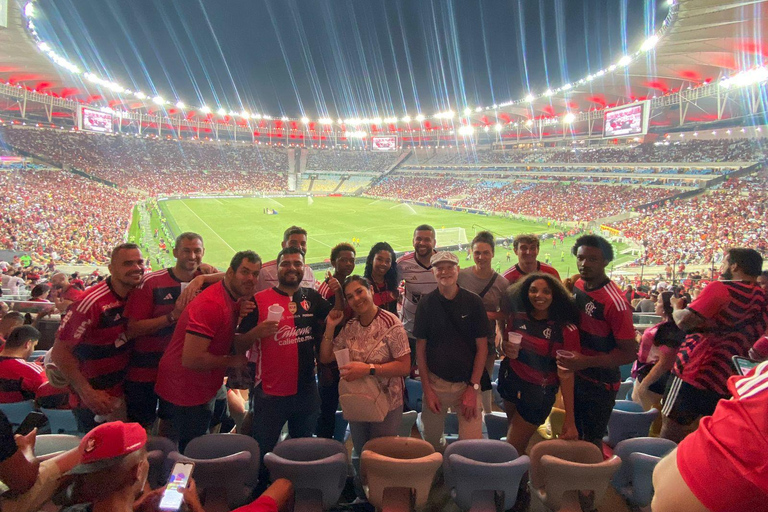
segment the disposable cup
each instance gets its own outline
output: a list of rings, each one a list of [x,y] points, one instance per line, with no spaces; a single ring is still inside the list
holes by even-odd
[[[334,352],[338,366],[341,367],[346,365],[350,363],[350,353],[348,348],[345,348]]]
[[[566,350],[557,350],[556,353],[557,356],[564,359],[570,359],[574,357],[574,353],[570,351]],[[557,364],[558,371],[559,370],[565,372],[570,372],[571,370],[559,364]]]
[[[508,335],[509,342],[513,344],[514,345],[520,345],[522,342],[522,334],[514,332],[509,332]]]
[[[284,311],[283,307],[277,304],[272,304],[274,305],[269,306],[268,310],[267,321],[280,321],[281,318]]]

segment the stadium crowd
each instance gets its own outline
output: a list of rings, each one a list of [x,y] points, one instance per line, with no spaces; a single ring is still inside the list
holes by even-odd
[[[399,157],[399,153],[395,152],[353,151],[340,151],[328,149],[309,150],[307,160],[307,171],[328,171],[332,172],[341,171],[371,171],[382,172],[393,166]]]

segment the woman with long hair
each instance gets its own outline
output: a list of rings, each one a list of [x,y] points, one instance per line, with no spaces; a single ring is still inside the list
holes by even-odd
[[[471,243],[470,247],[475,265],[460,270],[457,283],[460,287],[477,294],[481,297],[488,319],[488,355],[485,366],[489,376],[493,374],[493,367],[496,357],[497,335],[496,324],[500,325],[499,332],[503,332],[505,315],[501,310],[501,301],[509,285],[509,281],[492,269],[492,262],[495,252],[495,239],[489,231],[481,231],[476,234]],[[482,393],[483,410],[486,414],[492,412],[492,390],[487,390]]]
[[[375,305],[380,307],[394,314],[397,314],[398,288],[396,254],[388,242],[379,242],[372,247],[367,257],[363,276],[370,282],[373,289]]]
[[[641,404],[647,410],[660,403],[661,398],[664,394],[670,372],[675,363],[677,351],[685,338],[685,334],[677,325],[672,318],[673,308],[671,301],[675,293],[668,291],[660,293],[656,303],[655,314],[662,317],[661,322],[645,330],[640,338],[638,357],[633,367],[631,375],[636,379],[633,391],[633,400]]]
[[[371,375],[375,376],[382,391],[387,397],[389,412],[381,422],[360,422],[350,421],[350,430],[354,448],[359,455],[365,443],[372,438],[397,435],[403,413],[403,377],[410,373],[410,348],[406,332],[397,316],[374,304],[374,289],[365,278],[355,275],[347,278],[343,285],[343,293],[355,316],[346,323],[338,335],[334,337],[334,330],[343,320],[343,311],[333,310],[327,318],[325,331],[320,348],[320,361],[327,364],[335,360],[334,352],[348,349],[350,363],[339,366],[341,380],[352,381]]]
[[[565,410],[565,420],[560,439],[578,439],[574,415],[574,374],[557,365],[557,356],[567,357],[574,352],[580,352],[579,332],[576,323],[578,319],[578,310],[572,297],[561,282],[550,274],[536,273],[527,275],[510,288],[509,297],[510,311],[506,322],[505,339],[502,345],[506,357],[501,364],[498,381],[498,390],[505,402],[505,408],[510,424],[507,439],[521,454],[525,453],[530,438],[549,415],[559,387],[562,394]]]

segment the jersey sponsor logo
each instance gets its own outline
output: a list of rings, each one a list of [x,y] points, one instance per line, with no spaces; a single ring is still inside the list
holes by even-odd
[[[518,327],[518,328],[522,330],[527,330],[527,328],[525,324],[523,324]]]
[[[285,325],[281,327],[275,335],[275,339],[280,346],[302,343],[303,342],[313,340],[311,326],[307,326],[299,328]]]
[[[169,293],[162,299],[165,300],[173,300],[173,295],[170,293]]]
[[[297,304],[294,302],[289,302],[288,307],[289,312],[293,315],[294,314],[297,312]]]

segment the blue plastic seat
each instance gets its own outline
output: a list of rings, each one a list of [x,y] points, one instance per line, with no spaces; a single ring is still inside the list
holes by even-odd
[[[414,410],[404,412],[402,418],[400,428],[398,432],[398,437],[411,437],[413,427],[417,420],[419,413]]]
[[[615,446],[614,454],[622,459],[622,465],[613,478],[611,483],[616,490],[633,505],[644,507],[649,505],[653,495],[652,476],[653,469],[660,458],[673,450],[677,446],[673,441],[661,438],[639,437],[622,441]]]
[[[405,383],[408,399],[407,405],[410,410],[414,410],[420,413],[422,409],[423,391],[421,381],[409,378],[405,378]]]
[[[486,426],[489,439],[496,440],[501,440],[506,437],[508,431],[509,425],[507,417],[505,413],[495,412],[483,415]]]
[[[4,403],[0,404],[0,409],[6,416],[11,425],[15,427],[21,424],[28,414],[34,410],[34,402],[31,400],[27,401],[10,403]]]
[[[617,400],[631,400],[631,396],[634,385],[634,379],[630,378],[620,383],[619,389],[617,393]]]
[[[150,486],[154,489],[165,485],[168,477],[172,468],[168,456],[177,449],[176,443],[168,438],[157,436],[149,436],[147,441],[146,448],[148,455],[148,460],[150,465],[148,479]]]
[[[611,414],[608,425],[608,435],[604,437],[603,441],[612,448],[616,446],[622,441],[633,438],[642,437],[647,437],[649,433],[651,425],[655,421],[659,414],[659,410],[654,408],[647,411],[643,411],[641,406],[633,402],[628,402],[640,408],[640,412],[632,412],[625,410],[614,408]]]
[[[265,454],[264,463],[269,470],[272,479],[283,478],[288,479],[294,485],[297,508],[316,510],[326,509],[336,505],[345,485],[348,471],[348,462],[347,451],[343,444],[335,440],[320,438],[300,438],[287,440],[277,444],[272,452]]]
[[[77,421],[72,410],[46,409],[41,409],[41,412],[47,417],[50,426],[51,434],[65,434],[78,435],[82,436],[84,433],[80,432],[78,426]]]
[[[36,436],[34,451],[36,457],[42,457],[59,452],[66,451],[76,448],[80,445],[81,439],[77,436],[65,434],[44,434]]]
[[[443,465],[446,486],[451,490],[451,495],[462,510],[496,510],[497,499],[503,504],[502,508],[506,510],[514,506],[522,477],[529,470],[530,460],[527,455],[519,456],[515,448],[506,442],[494,440],[465,440],[455,442],[445,449]]]
[[[615,410],[619,410],[629,412],[644,412],[644,409],[641,404],[639,404],[631,400],[621,399],[617,399],[613,408]]]
[[[239,434],[209,434],[192,439],[187,445],[184,452],[185,456],[197,459],[213,459],[227,456],[242,451],[246,451],[251,455],[245,484],[253,488],[257,485],[261,454],[258,442],[250,436]]]
[[[195,462],[194,477],[198,491],[202,498],[203,505],[206,510],[230,510],[246,504],[250,501],[251,488],[245,484],[249,476],[249,469],[251,462],[251,453],[243,451],[223,457],[208,459],[197,459],[185,456],[175,451],[169,454],[168,459],[170,464],[187,461]]]

